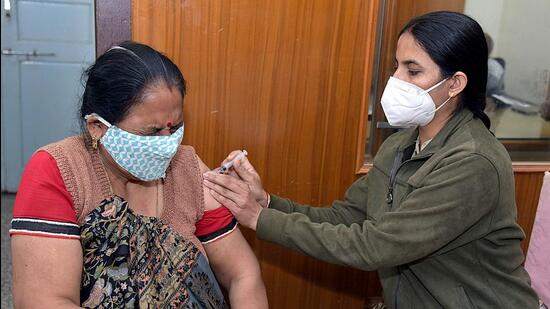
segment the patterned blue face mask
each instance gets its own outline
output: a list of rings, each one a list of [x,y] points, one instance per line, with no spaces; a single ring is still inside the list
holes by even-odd
[[[143,136],[130,133],[112,125],[100,116],[94,113],[85,117],[85,119],[94,117],[109,128],[100,140],[102,145],[118,165],[135,177],[143,181],[152,181],[166,176],[166,172],[171,160],[175,155],[183,137],[184,130],[183,126],[169,136]]]

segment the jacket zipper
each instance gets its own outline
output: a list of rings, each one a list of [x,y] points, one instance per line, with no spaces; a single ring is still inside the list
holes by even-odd
[[[390,177],[388,187],[388,192],[386,197],[386,201],[388,205],[388,210],[391,210],[393,205],[393,192],[396,180],[397,171],[398,172],[402,165],[402,159],[404,154],[403,151],[398,151],[395,156],[391,172],[390,173]]]
[[[390,174],[389,182],[388,187],[388,192],[386,198],[387,206],[389,211],[391,211],[393,207],[393,193],[395,185],[397,173],[401,167],[403,162],[401,162],[403,158],[404,152],[402,151],[398,151],[395,156],[392,168]],[[398,274],[397,281],[394,291],[394,308],[397,309],[398,305],[398,295],[400,282],[401,278],[401,273],[398,265],[397,270]]]
[[[413,158],[415,159],[410,158],[403,162],[401,162],[404,155],[404,151],[400,150],[395,155],[393,164],[392,169],[390,173],[390,177],[388,187],[388,192],[386,197],[386,201],[388,205],[388,211],[392,210],[393,206],[393,193],[396,181],[396,177],[398,172],[403,165],[408,162],[415,160],[427,158],[432,155],[426,155],[419,157]],[[401,276],[401,268],[397,265],[397,269],[398,275],[397,282],[394,291],[394,308],[397,309],[398,307],[398,296],[400,284]]]
[[[421,156],[418,156],[414,158],[410,158],[402,162],[400,161],[403,159],[404,151],[398,151],[395,156],[391,172],[390,173],[390,177],[388,187],[388,192],[386,197],[386,201],[388,205],[388,210],[392,210],[393,206],[393,193],[395,185],[397,178],[397,174],[401,167],[407,163],[410,162],[431,157],[432,154],[425,155]]]

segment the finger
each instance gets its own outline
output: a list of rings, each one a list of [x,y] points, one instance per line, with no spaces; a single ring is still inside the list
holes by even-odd
[[[225,187],[219,185],[215,183],[209,181],[205,179],[204,181],[204,185],[212,191],[214,191],[218,194],[230,200],[236,204],[238,204],[243,200],[247,198],[241,194],[243,193],[239,193],[232,191]]]
[[[237,220],[241,210],[235,203],[230,200],[229,200],[213,191],[209,193],[215,198],[213,199],[217,199],[219,203],[229,210]]]
[[[220,172],[220,168],[219,167],[210,171],[209,172],[216,174],[220,174],[228,175],[239,180],[243,180],[239,176],[232,167],[228,172],[222,173]]]
[[[228,189],[231,191],[239,193],[245,193],[245,191],[249,189],[248,185],[241,180],[231,176],[223,174],[219,174],[208,172],[203,175],[205,180],[208,180],[212,182]]]
[[[222,165],[232,160],[239,154],[243,151],[241,150],[235,150],[231,152],[224,160],[221,164]]]
[[[233,213],[239,209],[238,205],[237,205],[231,200],[227,198],[213,190],[209,190],[209,192],[216,201],[227,208]]]
[[[238,160],[234,162],[234,166],[238,166],[245,169],[249,170],[251,172],[255,172],[255,169],[248,159],[248,157],[246,156],[244,156]]]
[[[232,176],[232,177],[237,179],[241,179],[238,175],[234,170],[233,168],[229,169],[229,171],[223,172],[221,172],[221,167],[217,167],[217,168],[211,170],[205,173],[221,174],[228,175]]]
[[[237,179],[242,180],[242,179],[232,167],[227,175],[231,176],[232,177]]]
[[[250,182],[254,180],[259,177],[259,176],[252,164],[249,162],[248,158],[244,157],[233,165],[233,170],[237,173],[239,177],[248,182]]]
[[[211,173],[220,174],[220,169],[222,168],[218,167],[214,169],[213,169],[206,173],[210,173],[209,172]]]

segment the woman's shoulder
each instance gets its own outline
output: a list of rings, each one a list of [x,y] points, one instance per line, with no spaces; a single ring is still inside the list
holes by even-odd
[[[197,169],[201,174],[211,169],[203,162],[192,146],[188,145],[180,145],[173,159],[173,168],[179,169],[182,168],[190,168],[194,170]]]
[[[51,154],[55,158],[59,154],[63,152],[67,152],[71,153],[80,150],[86,151],[87,147],[86,142],[83,136],[79,135],[74,135],[76,136],[71,136],[55,142],[46,145],[40,148],[39,151],[42,150],[47,152]]]
[[[177,151],[172,160],[175,161],[182,161],[184,162],[189,160],[196,156],[195,148],[189,145],[179,145]]]
[[[451,166],[456,166],[457,169],[455,173],[465,172],[469,169],[474,170],[476,174],[482,175],[488,182],[490,178],[497,182],[509,182],[513,181],[513,176],[511,160],[507,151],[497,138],[485,127],[481,120],[474,118],[469,123],[447,140],[443,147],[433,156],[434,164],[440,167]]]
[[[61,173],[67,182],[67,175],[75,176],[72,174],[80,174],[83,168],[88,167],[92,165],[91,154],[90,149],[92,145],[87,145],[85,138],[81,136],[72,136],[47,145],[40,148],[38,151],[42,151],[46,152],[56,161]]]
[[[176,153],[172,159],[169,167],[167,171],[167,178],[178,182],[182,182],[202,183],[201,162],[192,146],[184,145],[180,145]]]
[[[467,127],[467,130],[464,130],[460,139],[463,151],[465,153],[473,155],[477,155],[483,157],[495,165],[495,166],[507,169],[511,167],[511,160],[507,150],[504,146],[492,132],[488,130],[480,120],[476,118],[471,121]]]
[[[178,147],[178,152],[183,151],[190,151],[194,153],[195,151],[194,147],[190,145],[188,145],[180,144]]]
[[[176,153],[172,159],[167,173],[176,176],[182,177],[197,176],[200,174],[200,164],[195,150],[192,146],[186,145],[180,145]]]
[[[75,233],[74,226],[77,222],[76,218],[76,214],[72,198],[66,187],[56,162],[50,154],[44,151],[38,150],[31,158],[27,164],[21,180],[15,202],[13,214],[12,229],[9,235],[20,234],[39,236],[47,235],[52,237],[65,238],[79,238],[78,234]],[[68,222],[72,228],[66,227]]]
[[[194,234],[194,227],[197,221],[202,217],[204,210],[204,198],[202,182],[202,174],[198,158],[193,147],[185,145],[180,145],[170,164],[166,173],[165,184],[165,199],[167,202],[167,214],[165,218],[169,224],[175,228],[184,235],[189,235]]]

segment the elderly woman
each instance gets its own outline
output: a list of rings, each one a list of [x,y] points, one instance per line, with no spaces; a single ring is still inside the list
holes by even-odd
[[[191,147],[180,145],[184,132],[182,107],[186,88],[185,80],[176,65],[165,56],[148,46],[132,42],[126,42],[112,48],[99,58],[86,72],[87,78],[79,114],[83,122],[83,133],[46,146],[36,152],[25,169],[16,199],[11,229],[13,262],[13,293],[16,306],[53,308],[76,307],[165,307],[221,308],[227,306],[217,280],[227,289],[232,308],[267,308],[266,294],[257,260],[236,225],[236,221],[228,210],[215,201],[203,187],[201,174],[208,169]]]

